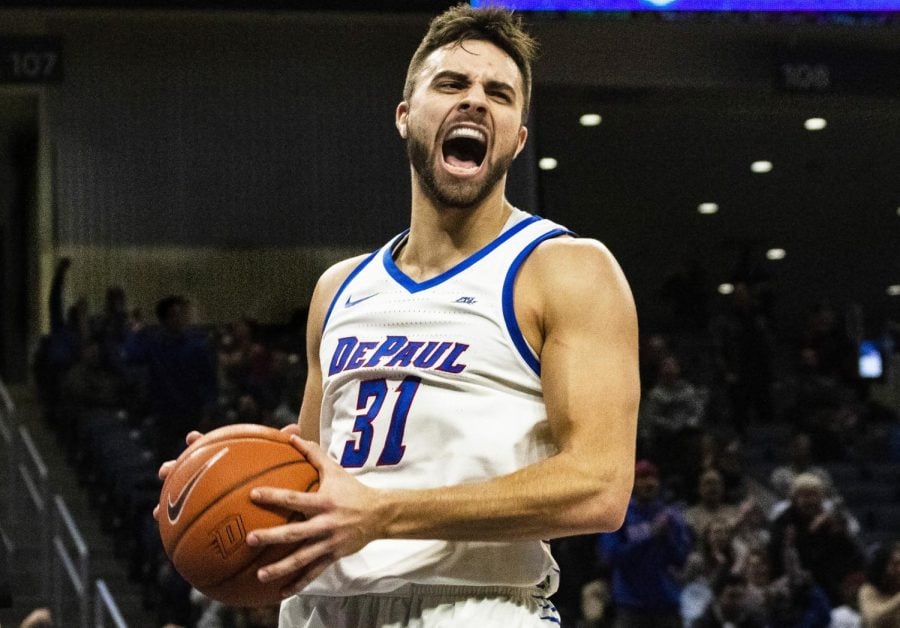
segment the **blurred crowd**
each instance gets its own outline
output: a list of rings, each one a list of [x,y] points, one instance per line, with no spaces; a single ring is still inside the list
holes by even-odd
[[[634,489],[623,527],[616,532],[553,541],[563,580],[556,601],[566,626],[632,628],[752,628],[820,628],[900,627],[900,453],[896,445],[900,429],[897,407],[873,394],[892,374],[873,380],[861,378],[857,360],[863,325],[854,311],[842,312],[823,300],[798,321],[776,321],[773,295],[766,277],[749,270],[738,272],[731,291],[714,303],[698,285],[700,273],[696,270],[675,273],[664,283],[660,301],[667,306],[666,316],[643,328],[640,359],[642,389]],[[878,330],[886,364],[895,356],[900,326]]]
[[[664,285],[672,316],[643,334],[640,359],[642,390],[634,490],[623,527],[614,533],[554,540],[554,553],[561,565],[561,587],[554,599],[567,627],[807,627],[900,626],[900,453],[891,444],[900,433],[897,411],[875,399],[857,369],[857,335],[839,311],[823,302],[794,327],[776,324],[764,281],[741,280],[717,309],[689,290],[683,278]],[[149,322],[141,311],[128,308],[125,290],[110,286],[102,310],[91,315],[83,298],[64,310],[65,278],[71,262],[63,259],[56,268],[50,299],[51,328],[34,357],[34,372],[47,416],[85,483],[92,485],[103,520],[146,591],[146,604],[158,610],[160,626],[274,626],[271,610],[232,609],[204,599],[178,578],[165,560],[150,512],[159,492],[158,463],[178,455],[186,433],[244,421],[279,427],[296,422],[305,376],[305,310],[299,309],[283,324],[263,324],[248,318],[217,326],[194,321],[191,304],[180,295],[161,297]],[[878,521],[846,500],[841,480],[832,471],[849,467],[887,503],[896,505],[897,520]],[[898,330],[888,329],[884,337],[888,357]],[[112,450],[136,451],[114,460]]]
[[[278,428],[296,422],[306,375],[305,342],[306,311],[300,308],[282,324],[261,324],[248,317],[222,325],[210,325],[196,320],[191,302],[179,295],[164,296],[156,303],[151,321],[140,310],[128,308],[125,290],[115,285],[107,290],[102,310],[92,315],[83,297],[64,309],[66,277],[72,263],[64,258],[56,268],[49,300],[51,331],[41,341],[33,360],[34,377],[46,416],[99,511],[102,525],[114,538],[118,553],[129,565],[130,575],[144,585],[146,606],[156,609],[160,625],[235,626],[271,626],[271,615],[261,610],[223,608],[200,597],[172,570],[164,554],[151,513],[162,487],[156,473],[162,461],[176,458],[185,447],[184,436],[191,430],[207,431],[233,423],[256,423]]]

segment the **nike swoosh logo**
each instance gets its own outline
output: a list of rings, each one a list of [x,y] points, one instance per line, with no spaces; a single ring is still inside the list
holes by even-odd
[[[194,473],[188,481],[182,488],[174,502],[172,500],[171,494],[167,494],[167,511],[168,519],[170,524],[175,524],[179,517],[189,495],[202,476],[228,452],[227,447],[217,453],[198,469]]]
[[[349,294],[345,303],[345,307],[351,307],[374,297],[380,293],[375,293],[352,301],[352,296]]]

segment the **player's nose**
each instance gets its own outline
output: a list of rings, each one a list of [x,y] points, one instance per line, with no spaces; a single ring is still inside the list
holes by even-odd
[[[471,114],[476,113],[483,116],[487,111],[487,96],[482,86],[477,82],[472,84],[464,94],[458,105],[458,109]]]

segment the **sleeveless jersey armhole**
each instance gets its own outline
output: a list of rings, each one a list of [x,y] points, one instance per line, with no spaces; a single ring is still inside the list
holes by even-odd
[[[343,281],[332,299],[322,324],[320,335],[324,335],[329,319],[336,304],[346,287],[361,270],[367,266],[370,262],[382,249],[378,249],[371,253],[354,268]]]
[[[563,235],[575,235],[570,230],[563,228],[558,228],[541,235],[531,242],[520,252],[511,265],[504,280],[502,296],[503,317],[510,337],[518,353],[537,376],[541,374],[540,360],[523,335],[515,315],[514,304],[514,292],[515,280],[521,266],[533,250],[541,243],[546,240]]]

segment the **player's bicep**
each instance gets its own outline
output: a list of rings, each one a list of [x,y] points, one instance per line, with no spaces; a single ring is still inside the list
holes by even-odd
[[[544,264],[550,290],[544,292],[543,314],[544,340],[541,353],[542,381],[551,428],[561,450],[572,453],[587,473],[605,477],[618,474],[621,467],[628,470],[623,482],[628,485],[633,463],[640,389],[638,370],[638,344],[637,321],[632,295],[621,269],[606,249],[597,243],[573,240],[559,244],[552,264]]]

